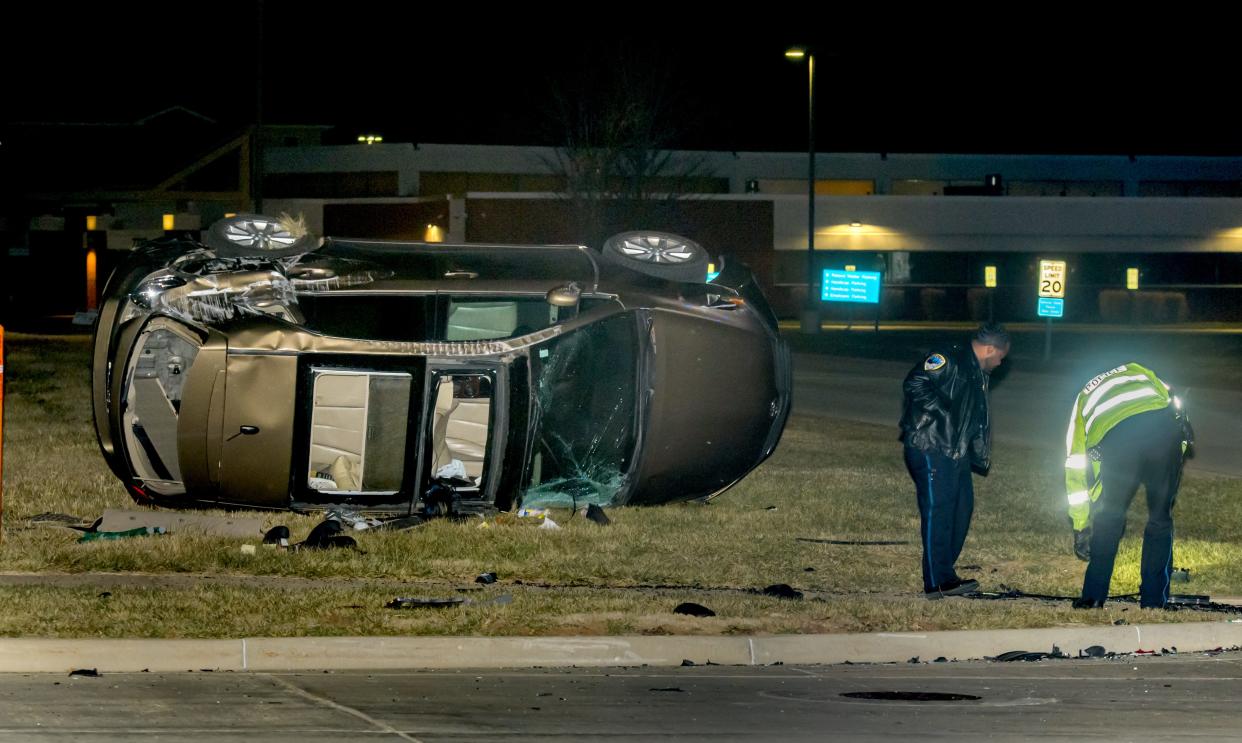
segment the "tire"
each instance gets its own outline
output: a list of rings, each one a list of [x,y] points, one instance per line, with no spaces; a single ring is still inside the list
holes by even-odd
[[[318,246],[316,238],[308,233],[301,235],[293,234],[275,218],[252,214],[240,214],[233,217],[220,220],[211,225],[204,239],[204,244],[219,257],[239,258],[248,257],[278,258],[308,253]]]
[[[709,258],[707,251],[697,243],[687,238],[671,233],[648,231],[629,231],[612,236],[603,244],[602,254],[615,263],[653,277],[675,281],[705,283]]]

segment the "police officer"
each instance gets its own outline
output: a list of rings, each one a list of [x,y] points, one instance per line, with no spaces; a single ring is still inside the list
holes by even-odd
[[[990,424],[987,400],[989,373],[999,366],[1010,348],[1010,337],[1000,324],[986,323],[975,332],[969,344],[930,354],[910,370],[903,383],[904,404],[901,422],[905,461],[916,488],[923,550],[922,571],[925,596],[931,600],[978,591],[978,581],[959,578],[954,567],[965,541],[973,510],[972,468],[985,476],[990,466]]]
[[[1084,386],[1075,400],[1067,433],[1066,484],[1069,513],[1075,533],[1075,552],[1089,563],[1085,573],[1081,597],[1074,602],[1075,608],[1101,608],[1108,596],[1117,549],[1125,527],[1126,513],[1139,484],[1145,485],[1148,511],[1141,558],[1140,606],[1159,609],[1167,604],[1172,566],[1172,510],[1180,482],[1183,463],[1193,444],[1193,432],[1176,395],[1152,371],[1136,363],[1128,363],[1097,375]]]

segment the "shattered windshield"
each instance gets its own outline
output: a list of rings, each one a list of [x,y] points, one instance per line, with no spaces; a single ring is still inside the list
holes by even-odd
[[[535,450],[521,504],[527,507],[580,507],[592,503],[603,506],[621,504],[627,493],[627,475],[634,452],[637,391],[637,339],[635,315],[626,312],[555,339],[531,355],[532,379],[536,387],[534,436]]]

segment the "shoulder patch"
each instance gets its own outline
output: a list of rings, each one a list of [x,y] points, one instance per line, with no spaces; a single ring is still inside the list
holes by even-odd
[[[928,356],[924,363],[924,371],[935,371],[945,366],[946,360],[944,356],[938,353]]]

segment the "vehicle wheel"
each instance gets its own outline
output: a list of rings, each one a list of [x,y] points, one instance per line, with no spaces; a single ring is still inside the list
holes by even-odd
[[[308,232],[292,229],[278,219],[261,215],[241,214],[220,220],[211,225],[203,243],[220,257],[254,257],[277,258],[307,253],[317,247],[316,238]]]
[[[705,283],[709,257],[705,249],[697,243],[687,238],[670,233],[647,231],[629,231],[612,236],[603,245],[603,255],[619,264],[648,275],[667,280]]]

